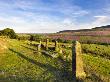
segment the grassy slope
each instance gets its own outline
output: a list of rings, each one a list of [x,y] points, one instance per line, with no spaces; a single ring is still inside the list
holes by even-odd
[[[71,71],[70,66],[71,68],[71,63],[63,62],[62,61],[58,59],[54,59],[43,54],[40,54],[36,52],[36,48],[32,46],[25,44],[25,42],[20,42],[16,40],[9,40],[9,50],[5,50],[7,51],[3,54],[0,54],[0,82],[33,82],[46,81],[51,82],[55,81],[60,82],[70,82],[72,81],[71,76]],[[90,55],[83,55],[84,60],[84,64],[85,70],[87,74],[87,78],[83,81],[86,82],[102,82],[102,79],[105,82],[109,82],[110,70],[110,60],[104,59],[100,57],[94,57]],[[65,51],[67,51],[66,48]]]
[[[52,59],[52,58],[47,56],[43,54],[40,54],[35,51],[36,49],[37,48],[24,44],[23,42],[19,42],[15,40],[10,40],[9,43],[9,48],[4,54],[0,54],[0,82],[25,82],[48,81],[53,81],[66,82],[71,81],[70,74],[69,70],[65,69],[65,65],[67,64],[64,65],[62,61],[58,59]]]
[[[94,82],[110,82],[110,60],[102,58],[103,57],[95,57],[91,55],[83,54],[84,64],[85,70],[87,75],[87,79],[89,79],[90,81],[90,79]]]

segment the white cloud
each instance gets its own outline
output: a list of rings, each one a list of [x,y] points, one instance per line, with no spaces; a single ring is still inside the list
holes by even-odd
[[[43,0],[34,0],[33,2],[25,0],[17,0],[12,4],[11,4],[0,2],[0,13],[0,27],[11,27],[17,31],[15,32],[54,32],[62,30],[75,29],[92,28],[101,25],[109,23],[109,17],[105,15],[101,15],[91,16],[94,20],[95,21],[90,22],[83,23],[81,26],[79,21],[78,23],[77,17],[79,17],[79,18],[84,16],[90,14],[90,12],[86,10],[85,10],[78,6],[73,4],[71,4],[71,0],[54,0],[57,2],[54,4],[48,4],[41,1]],[[92,19],[87,19],[90,20]],[[79,24],[76,24],[77,23]]]
[[[43,0],[34,0],[33,2],[25,0],[21,1],[22,0],[17,0],[12,3],[0,2],[0,20],[0,27],[12,27],[17,32],[54,32],[62,30],[72,29],[76,29],[75,28],[76,17],[82,16],[88,14],[88,11],[82,9],[78,6],[71,4],[71,2],[64,0],[56,0],[56,3],[54,4],[47,4],[43,2],[41,1]],[[54,12],[57,13],[59,14],[55,16]]]
[[[70,19],[65,19],[61,21],[56,21],[43,17],[39,17],[38,19],[34,19],[34,21],[26,21],[25,19],[18,17],[14,17],[4,18],[0,17],[0,26],[2,30],[2,27],[11,27],[17,32],[26,32],[39,33],[43,33],[41,32],[45,33],[50,32],[50,33],[55,32],[62,30],[73,29],[74,27],[74,25]]]
[[[102,16],[98,15],[100,16],[93,16],[97,19],[92,23],[93,26],[97,26],[102,25],[110,21],[110,20],[108,16]]]

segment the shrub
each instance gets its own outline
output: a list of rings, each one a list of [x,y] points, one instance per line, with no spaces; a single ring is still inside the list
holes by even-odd
[[[17,37],[17,36],[13,29],[7,28],[3,30],[0,32],[0,35],[7,36],[8,36],[12,39],[18,38]]]

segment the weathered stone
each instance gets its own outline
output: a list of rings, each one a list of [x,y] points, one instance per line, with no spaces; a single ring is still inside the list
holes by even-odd
[[[39,42],[40,46],[42,43],[41,39]]]
[[[59,42],[55,41],[55,51],[58,51],[58,43]]]
[[[48,50],[49,39],[47,39],[46,42],[46,50]]]
[[[42,45],[38,44],[37,49],[39,51],[41,51],[41,46]]]
[[[86,75],[84,71],[83,65],[82,54],[81,49],[81,45],[77,40],[74,44],[73,42],[72,53],[72,69],[73,77],[76,79],[82,79],[86,77]]]
[[[60,48],[59,53],[62,54],[63,53],[62,48]]]

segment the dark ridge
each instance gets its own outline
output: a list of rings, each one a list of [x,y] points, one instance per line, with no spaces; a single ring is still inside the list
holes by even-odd
[[[85,29],[73,30],[66,30],[60,31],[57,33],[62,33],[65,32],[63,33],[67,32],[66,33],[70,32],[68,33],[74,32],[78,32],[91,31],[110,31],[110,25],[106,25],[106,26],[97,27],[90,29]]]

